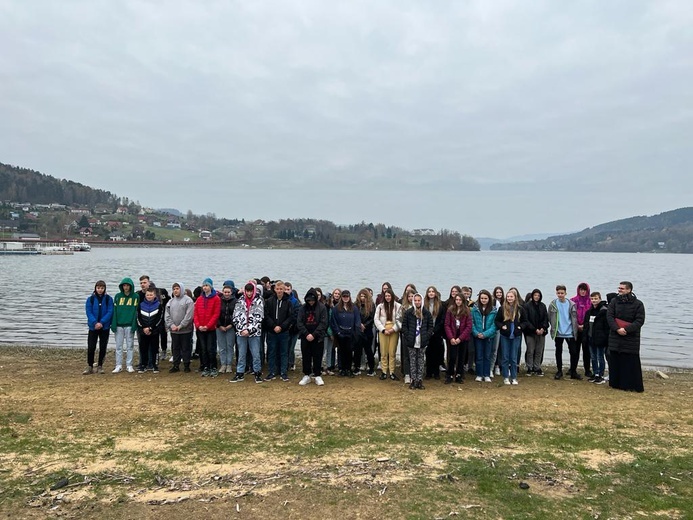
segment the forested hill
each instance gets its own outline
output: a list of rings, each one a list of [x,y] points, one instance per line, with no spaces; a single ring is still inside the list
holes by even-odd
[[[0,163],[0,201],[7,201],[38,204],[51,204],[76,205],[93,207],[98,204],[113,204],[118,200],[115,195],[107,191],[92,188],[72,181],[59,179],[33,170]]]
[[[492,245],[491,250],[551,250],[617,252],[647,252],[656,251],[678,253],[693,253],[693,207],[686,207],[651,216],[637,216],[598,225],[572,234],[553,236],[543,240],[524,241]]]

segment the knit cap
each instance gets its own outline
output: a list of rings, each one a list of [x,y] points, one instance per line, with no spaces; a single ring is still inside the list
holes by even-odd
[[[205,285],[208,285],[213,288],[213,283],[212,279],[208,277],[207,279],[206,277],[202,283],[203,287]]]
[[[234,281],[229,279],[229,280],[224,281],[223,286],[224,287],[228,287],[232,289],[233,290],[235,290],[235,285]]]

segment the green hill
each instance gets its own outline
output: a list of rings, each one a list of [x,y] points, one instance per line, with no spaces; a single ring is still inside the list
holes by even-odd
[[[617,252],[650,252],[655,251],[677,253],[693,253],[693,207],[687,207],[661,213],[653,216],[637,216],[605,223],[570,234],[553,236],[543,240],[522,241],[492,245],[491,250],[519,250],[534,251],[539,250]]]

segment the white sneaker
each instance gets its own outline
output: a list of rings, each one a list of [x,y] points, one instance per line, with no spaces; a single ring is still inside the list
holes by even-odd
[[[169,359],[169,362],[173,363],[173,357],[172,355]]]
[[[122,371],[122,366],[120,365],[116,365],[112,372],[113,374],[118,373]]]
[[[509,378],[504,378],[503,382],[505,386],[506,385],[510,385],[511,384]]]
[[[404,383],[406,384],[410,384],[411,383],[411,379],[409,375],[405,375],[404,379]]]
[[[517,379],[513,379],[511,382],[512,385],[518,385],[519,383]]]
[[[477,376],[475,379],[476,382],[482,382],[483,380],[484,379],[480,376]]]
[[[382,366],[380,362],[379,362],[377,366],[377,370],[382,370]]]
[[[439,371],[441,372],[445,372],[447,368],[442,365],[439,366]]]
[[[498,367],[496,367],[494,373],[496,376],[500,376],[501,375],[500,368]]]
[[[317,386],[323,386],[324,384],[324,382],[321,376],[316,376],[315,378],[315,382]]]
[[[304,375],[300,382],[298,384],[302,386],[304,386],[311,382],[311,377],[307,375]],[[316,384],[317,382],[317,377],[316,379]]]
[[[483,381],[488,383],[492,382],[492,381],[491,377],[484,377]]]
[[[127,366],[127,372],[132,373],[136,372],[135,371],[133,367],[134,366]]]

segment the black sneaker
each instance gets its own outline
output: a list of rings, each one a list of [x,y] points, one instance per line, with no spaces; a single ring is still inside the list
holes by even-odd
[[[445,378],[444,384],[448,385],[452,383],[453,381],[452,377],[449,376]]]
[[[599,376],[598,375],[594,382],[595,384],[600,385],[605,384],[606,382],[606,381],[603,377]]]
[[[599,376],[590,376],[592,377],[588,377],[587,381],[591,383],[595,383]]]
[[[184,373],[190,373],[191,371],[190,367],[189,365],[185,365],[184,368]]]
[[[367,372],[367,376],[372,377],[376,375],[375,370],[370,370]]]
[[[581,380],[583,379],[581,375],[580,375],[576,372],[572,372],[570,376],[570,379],[577,380]]]
[[[464,382],[464,378],[461,373],[455,376],[455,382],[458,384],[463,384]]]
[[[360,376],[361,374],[361,370],[359,369],[357,369],[353,371],[353,375],[356,376]]]
[[[261,373],[259,372],[257,373],[255,373],[255,382],[256,384],[260,384],[263,383],[263,379]]]
[[[394,373],[390,375],[390,379],[394,381],[399,381],[399,377],[395,374]]]
[[[169,373],[175,373],[180,372],[180,370],[178,366],[173,366],[169,369]]]
[[[596,377],[592,372],[591,370],[586,370],[585,373],[585,377],[590,378]]]
[[[382,372],[379,378],[381,380],[385,380],[387,379],[387,375],[384,371],[383,374]]]
[[[236,373],[234,377],[230,380],[231,383],[235,383],[244,381],[244,374],[242,373]]]
[[[276,378],[275,374],[270,373],[263,379],[266,381],[271,381],[275,379]]]
[[[543,377],[544,375],[542,369],[537,369],[535,373],[538,377]]]
[[[555,380],[559,380],[563,378],[563,372],[561,371],[557,371],[554,377]]]

